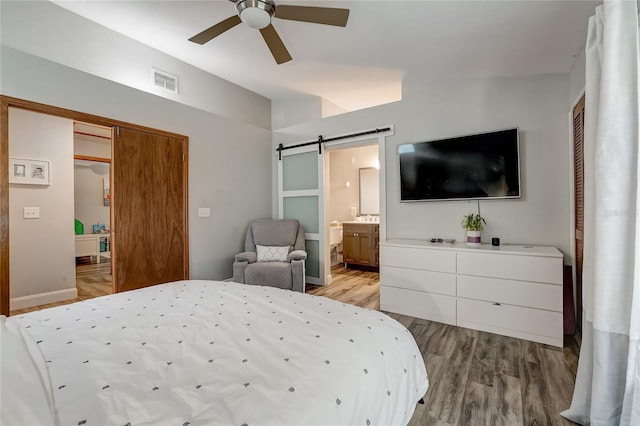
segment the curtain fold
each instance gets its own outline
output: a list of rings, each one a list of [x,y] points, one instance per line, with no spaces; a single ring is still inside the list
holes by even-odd
[[[585,129],[584,138],[584,205],[583,333],[577,377],[571,407],[560,415],[583,425],[640,425],[640,222],[639,113],[639,48],[638,9],[636,1],[620,0],[605,0],[590,20],[586,45]]]

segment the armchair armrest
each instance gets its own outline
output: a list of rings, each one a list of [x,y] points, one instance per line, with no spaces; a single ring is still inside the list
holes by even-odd
[[[290,262],[296,260],[304,260],[308,257],[306,251],[300,250],[294,250],[288,254],[288,261]]]
[[[247,252],[243,252],[236,255],[235,256],[235,262],[244,262],[253,263],[257,261],[257,254],[258,253],[249,251]]]

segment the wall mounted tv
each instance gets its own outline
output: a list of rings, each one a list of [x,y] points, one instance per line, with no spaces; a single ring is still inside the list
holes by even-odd
[[[400,168],[401,202],[503,198],[520,198],[519,136],[518,128],[433,141],[398,145]]]

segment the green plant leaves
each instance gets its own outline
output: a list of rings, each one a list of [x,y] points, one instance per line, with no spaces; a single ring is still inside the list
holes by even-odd
[[[462,226],[465,230],[470,231],[482,231],[485,224],[486,224],[486,220],[478,214],[470,213],[463,217]]]

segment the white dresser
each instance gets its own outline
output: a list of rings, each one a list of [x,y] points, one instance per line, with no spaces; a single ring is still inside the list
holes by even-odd
[[[380,306],[383,310],[450,324],[534,341],[561,347],[563,343],[563,287],[563,254],[554,247],[511,245],[496,247],[486,245],[476,248],[468,247],[464,244],[431,243],[426,241],[397,239],[380,242]]]

